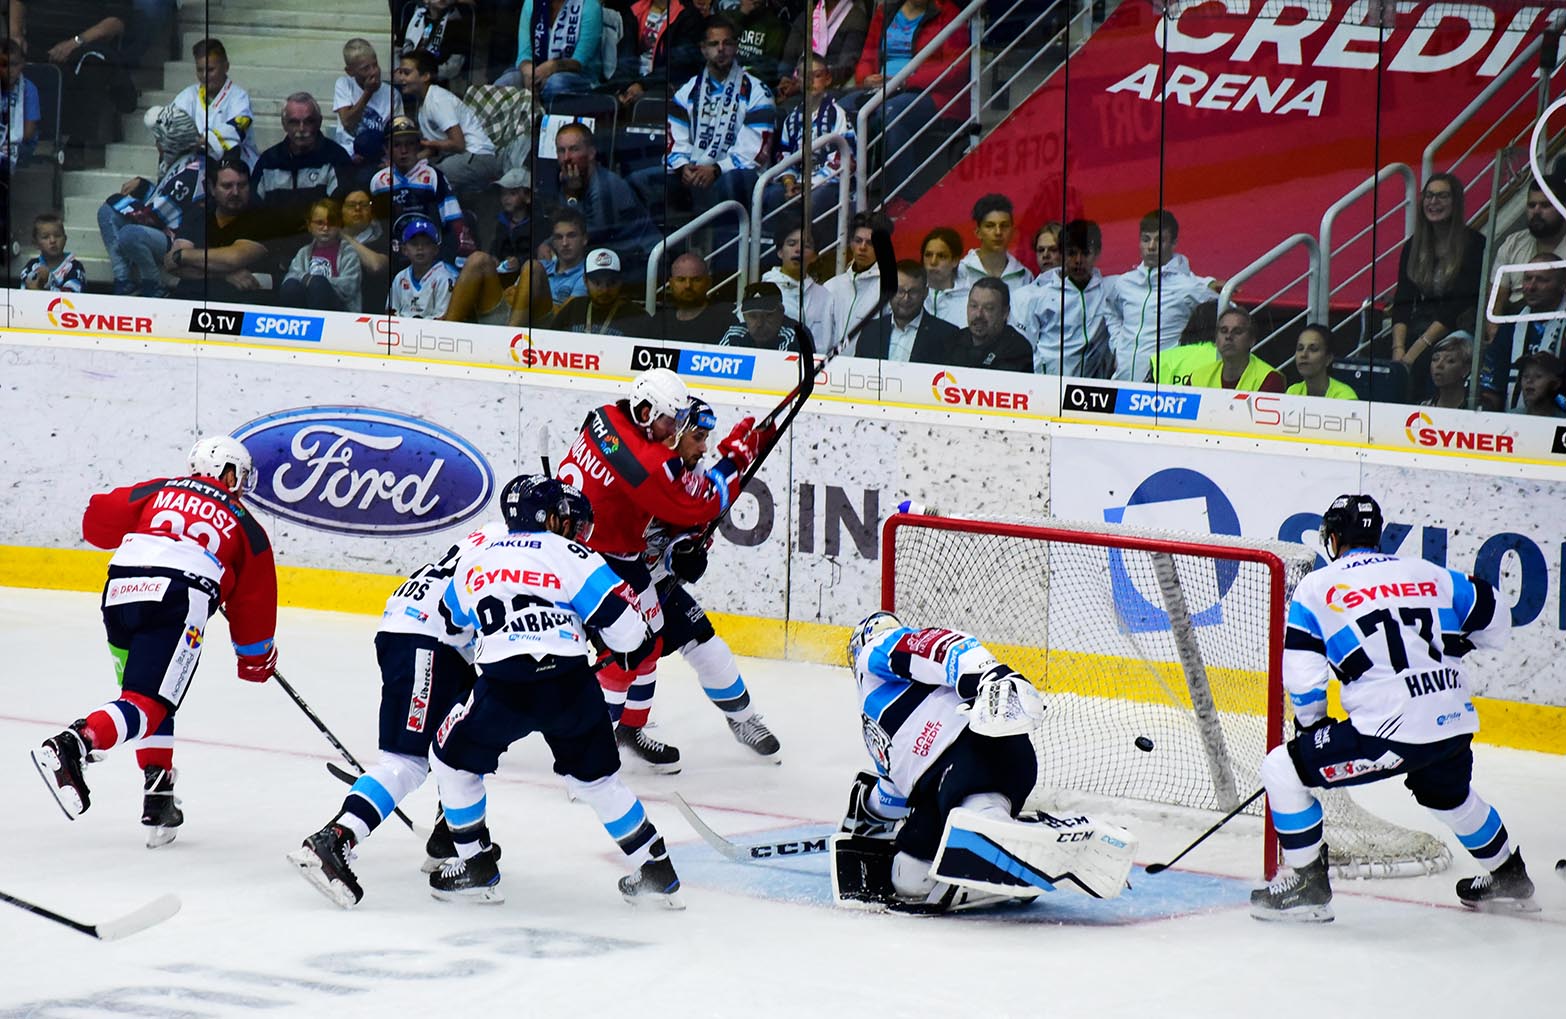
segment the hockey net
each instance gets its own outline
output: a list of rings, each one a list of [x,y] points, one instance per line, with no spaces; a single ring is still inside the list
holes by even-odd
[[[908,625],[948,625],[972,633],[1045,692],[1048,709],[1033,739],[1040,766],[1034,800],[1061,790],[1219,812],[1230,811],[1258,787],[1261,759],[1284,738],[1287,719],[1280,676],[1286,607],[1296,584],[1314,566],[1314,553],[1300,545],[1054,521],[1001,522],[896,514],[883,529],[883,608],[897,612]],[[1358,805],[1345,790],[1322,796],[1334,875],[1352,877],[1416,875],[1440,871],[1451,855],[1440,839],[1387,822]],[[1247,809],[1265,824],[1264,873],[1271,878],[1279,861],[1276,840],[1262,800]]]

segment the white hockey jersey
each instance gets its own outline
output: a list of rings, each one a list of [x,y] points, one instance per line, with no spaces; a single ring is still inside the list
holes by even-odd
[[[587,634],[592,631],[611,651],[634,651],[649,636],[646,624],[636,607],[634,592],[608,566],[598,553],[548,531],[504,533],[462,553],[442,594],[443,603],[453,625],[478,637],[474,661],[480,666],[518,656],[592,657]]]
[[[383,611],[380,632],[429,636],[457,649],[471,665],[476,643],[469,628],[454,625],[447,612],[443,611],[443,597],[447,584],[453,576],[462,553],[508,533],[501,521],[492,521],[477,528],[447,550],[442,557],[413,571],[389,598]]]
[[[208,97],[203,86],[196,84],[189,85],[174,98],[173,105],[187,113],[203,133],[208,154],[215,160],[221,160],[226,153],[237,148],[247,167],[253,168],[259,154],[252,130],[254,118],[249,93],[230,79],[226,81],[215,96]]]
[[[1495,648],[1504,642],[1510,627],[1510,613],[1487,582],[1418,559],[1402,559],[1361,548],[1302,579],[1289,607],[1283,664],[1284,685],[1299,723],[1309,725],[1326,715],[1328,681],[1335,676],[1340,681],[1342,704],[1358,732],[1400,742],[1423,744],[1478,730],[1478,719],[1459,659],[1473,648]]]
[[[886,631],[861,649],[853,665],[860,696],[863,734],[867,750],[881,777],[888,778],[905,799],[923,774],[967,726],[966,716],[957,712],[974,695],[980,676],[999,664],[994,655],[970,634],[942,628],[898,629]],[[883,804],[891,794],[883,780],[880,787]]]

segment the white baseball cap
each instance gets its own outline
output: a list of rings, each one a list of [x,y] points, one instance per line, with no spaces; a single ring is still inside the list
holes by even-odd
[[[599,248],[590,252],[587,257],[585,272],[586,275],[611,272],[617,274],[621,272],[621,262],[617,254],[612,250],[605,248]]]

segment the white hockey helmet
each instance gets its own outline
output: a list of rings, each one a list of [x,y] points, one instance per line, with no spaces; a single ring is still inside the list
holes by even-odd
[[[226,468],[234,467],[236,480],[233,491],[237,493],[245,491],[252,487],[254,479],[253,461],[245,446],[229,435],[210,435],[199,439],[189,451],[188,462],[190,473],[220,480]]]
[[[682,428],[689,415],[689,393],[685,382],[672,370],[665,368],[651,368],[633,378],[628,399],[633,419],[643,427],[649,426],[660,417],[671,417]],[[644,404],[651,409],[646,421],[641,420],[637,414],[637,408]]]
[[[854,627],[847,645],[847,661],[850,668],[854,667],[859,652],[878,635],[889,630],[901,628],[904,624],[890,611],[877,611],[867,616]]]

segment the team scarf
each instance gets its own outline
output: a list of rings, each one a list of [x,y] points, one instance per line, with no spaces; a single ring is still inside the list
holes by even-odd
[[[715,161],[723,158],[735,144],[743,119],[744,105],[751,93],[747,72],[736,61],[726,79],[720,81],[709,76],[708,67],[704,65],[694,84],[692,129],[695,149]]]
[[[842,118],[845,122],[840,128],[839,120],[842,115],[840,107],[831,97],[817,93],[817,106],[812,116],[812,140],[841,130],[846,133],[846,117]],[[813,179],[820,183],[835,176],[841,164],[841,154],[834,145],[818,151],[813,160]],[[786,119],[783,131],[785,154],[790,154],[803,147],[803,104],[795,106]]]
[[[853,8],[853,0],[840,0],[830,15],[826,12],[826,0],[821,0],[811,11],[811,43],[815,52],[825,54],[832,40]]]
[[[556,59],[571,58],[575,50],[579,36],[585,0],[567,0],[552,25],[548,23],[549,0],[535,0],[531,27],[532,49],[535,63]]]
[[[449,9],[437,20],[431,22],[428,9],[420,5],[409,20],[404,40],[404,53],[417,49],[423,49],[439,59],[445,55],[443,51],[444,39],[448,26],[459,16],[455,8]]]

